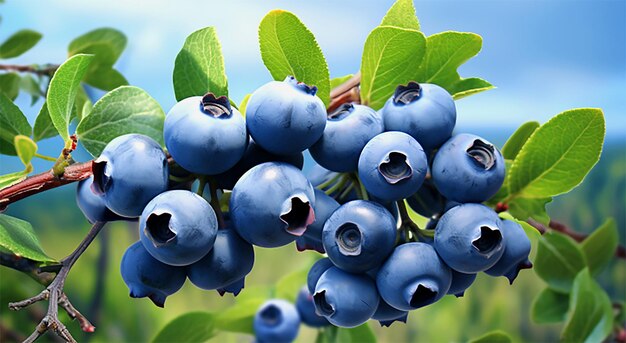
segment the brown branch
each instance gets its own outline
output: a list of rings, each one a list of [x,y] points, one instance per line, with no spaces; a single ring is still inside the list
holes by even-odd
[[[29,276],[42,285],[46,286],[52,282],[54,278],[54,274],[49,272],[43,271],[40,269],[41,264],[40,262],[29,259],[13,254],[8,253],[0,252],[0,265],[17,270],[24,273]]]
[[[571,229],[566,225],[562,223],[552,220],[549,223],[548,228],[543,224],[536,221],[530,218],[527,222],[536,229],[537,229],[539,233],[543,235],[550,230],[556,231],[566,235],[578,242],[583,242],[589,235],[575,231]],[[626,259],[626,250],[624,246],[620,244],[616,249],[615,254],[617,258]]]
[[[345,103],[354,102],[360,103],[360,95],[359,88],[361,77],[360,70],[352,77],[342,84],[333,89],[330,94],[331,100],[328,106],[327,111],[332,112],[340,106]]]
[[[30,65],[20,65],[0,64],[0,70],[21,72],[30,73],[42,76],[47,76],[51,77],[56,71],[59,67],[59,65],[46,65],[42,66]]]

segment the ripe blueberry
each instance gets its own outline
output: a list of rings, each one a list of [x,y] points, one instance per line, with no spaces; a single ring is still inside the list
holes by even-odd
[[[329,258],[322,258],[314,263],[310,269],[307,276],[307,286],[310,293],[313,294],[315,291],[315,287],[319,279],[324,272],[333,266],[333,264]]]
[[[408,316],[408,311],[399,310],[386,303],[382,298],[379,303],[378,307],[376,311],[372,317],[372,319],[379,321],[381,326],[388,327],[396,321],[406,323]]]
[[[308,292],[307,286],[303,286],[299,292],[297,298],[296,303],[296,307],[300,316],[302,322],[307,325],[311,327],[317,328],[330,325],[327,319],[322,316],[317,315],[315,311],[315,307],[313,297],[309,291]]]
[[[452,294],[458,297],[462,297],[466,289],[469,288],[476,278],[476,274],[470,274],[462,273],[452,269],[452,280],[450,288],[446,294]]]
[[[107,208],[105,204],[104,198],[98,195],[92,191],[91,186],[93,182],[93,175],[89,179],[83,180],[78,183],[76,197],[77,203],[83,214],[91,224],[95,223],[97,221],[106,222],[120,220],[130,220],[114,213]]]
[[[294,341],[298,334],[300,323],[300,317],[294,305],[284,300],[278,299],[271,299],[262,304],[254,316],[253,325],[255,336],[259,343],[290,342]]]
[[[502,220],[502,233],[504,249],[504,253],[498,262],[492,267],[484,272],[492,276],[506,276],[512,284],[521,269],[531,268],[532,264],[528,258],[531,247],[531,243],[520,224],[514,221],[508,220]]]

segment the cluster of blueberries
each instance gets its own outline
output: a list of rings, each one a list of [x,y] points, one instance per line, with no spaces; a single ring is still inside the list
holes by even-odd
[[[93,163],[93,178],[78,184],[78,204],[90,221],[139,218],[140,241],[132,245],[123,256],[121,271],[132,297],[147,297],[162,307],[166,297],[181,288],[187,277],[197,287],[238,294],[254,262],[253,246],[278,247],[295,241],[299,250],[313,249],[328,255],[310,268],[307,293],[317,314],[336,327],[355,327],[372,318],[387,326],[397,320],[405,322],[409,311],[434,303],[446,294],[462,295],[481,271],[493,276],[507,276],[512,283],[520,269],[529,267],[530,243],[519,223],[501,219],[493,209],[481,204],[497,193],[505,177],[504,158],[495,146],[482,138],[471,134],[452,134],[456,121],[456,107],[449,92],[435,84],[401,84],[379,112],[361,104],[344,104],[329,114],[313,87],[289,77],[282,82],[272,81],[262,86],[251,95],[243,117],[227,98],[211,94],[183,99],[170,110],[164,123],[164,140],[172,162],[156,141],[142,135],[132,134],[116,137]],[[230,196],[227,213],[202,197],[205,180],[210,180],[213,198],[217,189]],[[432,219],[426,228],[420,229],[408,217],[405,201],[415,212]],[[303,153],[307,148],[316,163],[308,177],[302,173]],[[271,317],[283,309],[276,305],[258,316],[270,318],[267,325],[281,324]],[[198,192],[191,192],[194,179],[201,179]]]

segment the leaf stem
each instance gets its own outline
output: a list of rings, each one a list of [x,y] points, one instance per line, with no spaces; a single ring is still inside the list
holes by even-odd
[[[49,156],[36,153],[35,152],[35,157],[48,161],[56,162],[57,160],[56,158]]]
[[[226,226],[223,212],[222,212],[219,200],[217,193],[218,186],[217,185],[217,180],[213,177],[209,177],[210,195],[211,199],[210,204],[214,211],[217,217],[218,223],[218,228],[223,230]]]

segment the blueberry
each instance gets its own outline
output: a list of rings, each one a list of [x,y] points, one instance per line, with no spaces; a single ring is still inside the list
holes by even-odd
[[[303,235],[309,238],[321,242],[322,240],[322,233],[325,223],[335,210],[341,206],[337,201],[320,190],[315,189],[315,204],[314,208],[315,216],[315,221],[309,226]]]
[[[324,272],[333,266],[333,264],[329,258],[322,258],[314,263],[310,269],[307,276],[307,286],[310,293],[313,294],[315,291],[315,287],[319,279]]]
[[[281,155],[290,154],[301,152],[313,145],[322,135],[326,124],[326,109],[320,98],[315,95],[317,88],[299,82],[293,77],[289,75],[283,82],[273,81],[266,84],[255,90],[249,99],[246,109],[246,122],[249,133],[259,145],[269,152]]]
[[[151,255],[163,263],[181,266],[191,264],[199,260],[211,250],[216,239],[217,231],[217,219],[214,211],[205,199],[192,192],[183,190],[173,190],[162,193],[149,202],[141,215],[139,229],[141,241]]]
[[[187,98],[180,101],[169,111],[164,124],[164,136],[166,147],[176,162],[184,168],[194,173],[211,175],[223,172],[234,166],[244,154],[248,140],[245,123],[243,117],[236,109],[231,107],[229,99],[224,96],[216,98],[211,92],[203,97],[197,96]]]
[[[303,252],[301,251],[311,250],[316,251],[324,255],[325,251],[322,242],[308,236],[304,236],[297,237],[295,241],[296,247],[298,251]]]
[[[92,186],[94,192],[103,196],[107,207],[116,214],[126,217],[139,217],[147,203],[157,195],[168,189],[168,163],[165,154],[157,142],[147,136],[136,134],[128,134],[117,137],[108,143],[98,158],[93,163],[93,170],[94,180]]]
[[[448,140],[438,151],[434,159],[432,167],[432,177],[437,188],[447,199],[463,203],[474,202],[479,203],[489,199],[498,192],[504,180],[505,174],[505,167],[504,160],[499,150],[489,142],[477,136],[469,134],[458,134]]]
[[[379,303],[378,307],[376,311],[372,317],[373,320],[378,320],[381,326],[388,327],[396,321],[406,323],[408,316],[408,311],[399,310],[386,303],[382,298]]]
[[[349,328],[358,326],[366,322],[375,312],[378,306],[380,298],[374,281],[366,275],[362,274],[354,274],[345,272],[335,267],[331,267],[322,274],[316,285],[313,297],[317,315],[323,316],[332,324],[336,326]]]
[[[315,306],[313,301],[313,297],[309,291],[308,292],[307,286],[303,286],[303,288],[299,291],[296,302],[296,307],[299,314],[302,322],[307,325],[311,327],[317,328],[330,325],[327,319],[323,317],[316,314],[315,310]]]
[[[381,265],[394,248],[396,236],[396,221],[393,217],[384,207],[377,203],[363,200],[354,200],[343,205],[333,212],[324,225],[322,240],[325,250],[334,265],[346,271],[356,273],[363,272]]]
[[[506,276],[512,284],[521,269],[527,269],[533,267],[528,257],[531,247],[531,243],[520,224],[514,221],[508,220],[502,220],[502,231],[504,249],[504,253],[498,262],[492,267],[484,272],[492,276]]]
[[[254,262],[254,253],[252,245],[245,241],[232,229],[223,229],[217,231],[217,236],[211,250],[203,258],[189,266],[187,270],[188,276],[191,282],[196,286],[203,289],[218,289],[223,288],[236,282],[243,279],[252,269]]]
[[[407,203],[414,211],[423,216],[428,218],[440,215],[444,212],[446,204],[446,199],[437,189],[431,179],[426,179],[417,192],[407,198],[406,199]]]
[[[435,232],[434,246],[440,256],[452,269],[469,274],[487,270],[497,263],[504,251],[501,232],[502,222],[496,213],[489,207],[479,204],[463,204],[452,208],[445,213],[438,222]]]
[[[129,218],[122,217],[112,212],[106,207],[104,198],[98,195],[92,191],[91,186],[93,182],[93,175],[88,179],[86,179],[79,182],[77,188],[76,199],[77,203],[83,214],[91,224],[95,223],[97,221],[104,222],[122,220],[129,220]]]
[[[353,181],[349,180],[344,183],[344,185],[336,185],[339,183],[342,176],[340,173],[329,171],[318,164],[314,164],[308,172],[307,177],[313,186],[316,188],[326,192],[328,190],[332,187],[336,187],[337,189],[328,194],[340,204],[345,203],[349,201],[358,199],[356,191],[356,186]]]
[[[276,162],[267,162],[254,167],[244,174],[234,186],[230,200],[230,212],[235,228],[242,238],[254,245],[265,247],[276,247],[288,244],[304,233],[306,229],[315,219],[314,208],[315,202],[314,189],[299,169],[289,164]]]
[[[363,149],[359,158],[358,169],[359,178],[368,192],[380,199],[388,201],[394,201],[408,197],[418,191],[422,184],[427,172],[427,159],[423,149],[417,141],[407,134],[399,131],[381,133],[369,141]]]
[[[294,341],[298,334],[300,323],[300,317],[294,305],[284,300],[278,299],[271,299],[262,304],[255,314],[253,322],[254,333],[256,338],[259,343],[288,342]]]
[[[446,90],[434,84],[410,82],[407,86],[399,85],[394,94],[385,104],[382,110],[385,128],[388,131],[401,131],[407,133],[417,140],[427,152],[440,146],[450,137],[456,122],[456,110],[453,98]]]
[[[451,294],[457,297],[462,297],[466,289],[469,288],[476,278],[476,274],[470,274],[462,273],[452,269],[452,281],[449,289],[447,294]]]
[[[364,105],[348,104],[344,104],[335,111],[328,115],[326,126],[322,136],[309,150],[314,160],[319,164],[325,168],[337,172],[353,172],[357,170],[358,166],[358,162],[361,151],[370,139],[384,131],[383,121],[381,115],[372,109]]]
[[[451,284],[451,272],[449,267],[441,260],[432,246],[425,243],[406,243],[398,246],[379,270],[376,281],[381,297],[391,306],[400,310],[413,310],[434,303],[446,294]]]
[[[183,286],[186,277],[184,268],[167,265],[153,258],[139,241],[129,247],[123,255],[121,263],[121,275],[130,290],[130,296],[134,298],[148,297],[156,306],[163,307],[167,296],[175,293]]]
[[[231,293],[235,296],[237,296],[245,286],[245,277],[242,278],[232,283],[216,289],[218,293],[222,296],[227,293]]]

